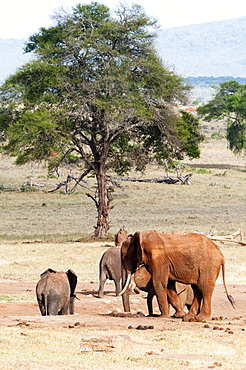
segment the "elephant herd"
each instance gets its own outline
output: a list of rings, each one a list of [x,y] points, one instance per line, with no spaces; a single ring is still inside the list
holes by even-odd
[[[133,235],[127,235],[127,231],[123,228],[115,235],[115,247],[111,247],[104,252],[99,263],[99,286],[98,297],[103,297],[106,279],[114,280],[116,295],[122,296],[123,307],[125,312],[130,312],[130,304],[129,295],[133,289],[136,292],[143,291],[147,292],[147,299],[148,315],[153,316],[153,297],[156,296],[161,317],[170,317],[170,304],[175,310],[174,317],[182,317],[184,321],[196,320],[198,321],[209,320],[211,316],[211,303],[214,287],[221,268],[222,268],[222,277],[226,295],[234,308],[234,300],[228,293],[225,283],[225,275],[224,258],[218,246],[210,239],[203,234],[193,233],[180,235],[180,234],[159,233],[153,230],[137,232]],[[57,272],[49,268],[43,273],[36,287],[36,293],[41,315],[51,315],[74,314],[74,307],[75,291],[77,283],[77,276],[71,269],[66,272]]]
[[[100,262],[100,277],[99,296],[103,296],[103,287],[107,278],[115,281],[116,294],[122,296],[124,311],[130,312],[129,293],[132,280],[139,289],[147,292],[147,302],[149,315],[153,314],[152,300],[156,295],[161,317],[169,317],[170,303],[175,310],[174,317],[182,317],[184,321],[196,320],[198,321],[209,320],[211,316],[211,301],[217,278],[221,269],[225,292],[230,303],[234,308],[234,300],[227,290],[225,282],[225,261],[222,253],[216,244],[205,235],[197,233],[180,234],[176,233],[162,233],[152,230],[137,232],[133,235],[124,235],[125,230],[121,229],[116,236],[115,245],[121,245],[121,247],[112,247],[104,253]],[[120,292],[120,279],[123,288]],[[188,312],[184,310],[186,305]]]

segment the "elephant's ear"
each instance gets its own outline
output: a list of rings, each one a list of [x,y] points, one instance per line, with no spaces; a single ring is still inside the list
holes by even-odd
[[[50,268],[46,270],[39,276],[42,277],[48,274],[49,273],[56,273],[56,271]]]
[[[143,236],[141,232],[138,232],[137,238],[138,236],[137,243],[137,249],[138,265],[142,264],[146,264],[146,257],[143,246]]]
[[[69,281],[70,287],[70,297],[74,297],[76,295],[74,294],[77,283],[77,276],[73,270],[69,269],[66,273]]]
[[[137,266],[138,266],[144,262],[143,259],[143,252],[141,244],[141,232],[137,232],[132,236],[131,240],[131,244],[134,246],[135,252],[135,254],[137,258]]]

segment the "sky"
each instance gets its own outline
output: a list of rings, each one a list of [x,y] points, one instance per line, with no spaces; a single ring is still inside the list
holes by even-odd
[[[246,16],[246,5],[245,0],[130,0],[125,0],[124,3],[137,3],[144,7],[146,14],[155,17],[162,28],[178,27],[187,25],[218,21]],[[53,25],[53,21],[50,16],[57,10],[62,7],[66,9],[79,3],[86,4],[92,2],[88,0],[43,0],[39,1],[31,0],[4,0],[1,2],[0,15],[0,38],[7,39],[11,38],[26,39],[32,34],[38,31],[42,27],[49,27]],[[112,0],[96,0],[100,3],[107,5],[112,11],[120,1]]]

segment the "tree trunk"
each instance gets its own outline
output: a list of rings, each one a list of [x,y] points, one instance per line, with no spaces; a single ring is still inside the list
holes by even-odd
[[[97,226],[95,226],[95,229],[94,233],[96,237],[105,238],[108,236],[108,231],[110,227],[109,222],[109,213],[111,208],[110,205],[110,200],[108,195],[107,186],[106,175],[106,171],[101,168],[96,175],[98,190],[98,194],[97,211],[98,215],[97,220]]]

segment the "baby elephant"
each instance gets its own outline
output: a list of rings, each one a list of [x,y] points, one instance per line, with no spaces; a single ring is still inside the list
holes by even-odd
[[[40,275],[41,277],[36,286],[36,295],[39,306],[42,316],[51,315],[67,315],[69,310],[69,314],[74,314],[74,308],[75,290],[77,283],[77,277],[75,273],[70,269],[66,272],[57,272],[51,269],[48,269]]]
[[[149,316],[153,316],[153,299],[156,294],[153,285],[151,275],[144,266],[140,266],[134,274],[134,280],[139,289],[148,293],[147,298],[147,304],[148,308]],[[178,312],[174,306],[176,311],[173,316],[176,317],[183,317],[184,314],[183,309],[186,306],[188,310],[190,309],[194,296],[193,290],[190,285],[181,283],[176,281],[170,281],[169,279],[168,286],[168,291],[172,290],[176,291],[179,297],[180,303],[181,312]],[[124,297],[122,296],[124,311],[130,311],[129,293]],[[169,292],[168,297],[169,304],[171,303],[169,299]]]
[[[99,278],[100,282],[98,295],[101,299],[102,298],[104,294],[104,286],[107,279],[112,280],[113,280],[115,285],[116,295],[118,295],[121,290],[121,249],[116,247],[111,247],[103,253],[99,265]]]
[[[121,290],[121,249],[117,247],[111,247],[103,253],[99,265],[99,285],[98,298],[102,298],[104,294],[104,286],[107,279],[114,281],[116,294],[117,296]],[[133,280],[129,289],[138,294],[140,292]]]

